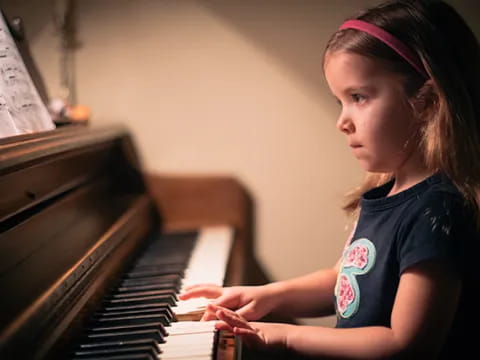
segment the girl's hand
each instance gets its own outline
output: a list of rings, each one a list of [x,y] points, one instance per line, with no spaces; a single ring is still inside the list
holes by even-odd
[[[220,330],[227,330],[242,338],[243,342],[249,347],[261,349],[270,348],[281,349],[285,349],[287,344],[287,333],[291,325],[283,324],[266,323],[256,322],[248,322],[244,317],[233,311],[217,305],[209,304],[210,311],[215,312],[217,318],[222,320],[216,323],[216,328]]]
[[[234,310],[246,319],[251,320],[257,320],[269,313],[272,309],[274,305],[268,289],[264,286],[243,286],[227,287],[223,288],[216,285],[206,284],[200,284],[188,287],[185,292],[179,295],[179,299],[183,300],[187,300],[191,298],[203,297],[215,299],[214,304],[225,308]],[[210,309],[208,306],[202,318],[205,321],[217,319],[215,312]]]

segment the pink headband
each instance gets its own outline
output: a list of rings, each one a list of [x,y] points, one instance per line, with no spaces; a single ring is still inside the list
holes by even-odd
[[[339,30],[352,28],[367,33],[381,41],[390,47],[409,63],[423,76],[428,80],[429,77],[425,70],[423,65],[418,56],[413,52],[401,41],[383,29],[377,26],[361,20],[347,20],[340,26]]]

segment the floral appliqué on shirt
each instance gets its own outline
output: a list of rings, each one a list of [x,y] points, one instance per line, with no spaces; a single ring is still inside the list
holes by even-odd
[[[365,238],[361,238],[352,242],[344,251],[341,267],[338,276],[335,289],[336,306],[338,315],[344,318],[348,318],[354,315],[358,309],[360,302],[360,291],[356,276],[363,275],[369,272],[375,263],[376,251],[374,244],[369,240]]]

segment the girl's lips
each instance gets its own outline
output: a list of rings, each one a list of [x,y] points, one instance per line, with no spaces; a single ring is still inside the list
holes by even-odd
[[[362,146],[361,143],[360,143],[353,141],[347,141],[348,145],[353,148],[361,147]]]

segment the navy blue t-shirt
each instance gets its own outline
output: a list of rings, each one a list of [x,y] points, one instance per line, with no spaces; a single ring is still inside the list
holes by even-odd
[[[462,296],[446,347],[455,351],[467,332],[466,325],[467,312],[472,311],[468,301],[473,298],[472,289],[473,281],[478,278],[471,268],[474,258],[468,258],[478,247],[478,234],[475,229],[474,220],[474,212],[468,207],[458,190],[447,177],[437,173],[403,192],[387,197],[394,180],[363,194],[359,219],[350,242],[345,248],[335,290],[335,300],[338,328],[348,328],[368,326],[383,326],[390,327],[391,314],[401,274],[405,269],[422,261],[439,258],[447,266],[451,266],[463,280]]]

